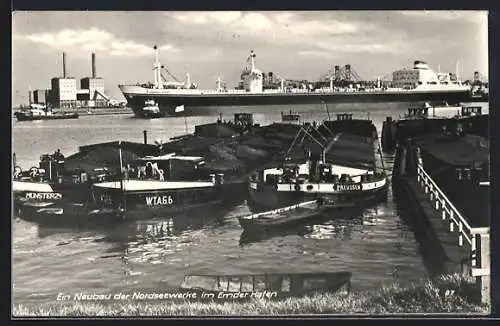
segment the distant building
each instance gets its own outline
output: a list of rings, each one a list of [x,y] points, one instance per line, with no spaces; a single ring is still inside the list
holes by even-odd
[[[77,106],[77,95],[76,78],[63,78],[57,77],[51,79],[51,102],[52,106],[60,108],[72,108]]]
[[[89,77],[85,77],[80,80],[80,87],[82,91],[88,91],[88,97],[84,100],[94,101],[96,107],[102,107],[107,105],[110,99],[104,92],[104,79],[99,77],[93,78]]]
[[[37,104],[45,104],[49,103],[50,98],[49,97],[49,90],[37,90],[33,91],[33,99],[32,103]]]

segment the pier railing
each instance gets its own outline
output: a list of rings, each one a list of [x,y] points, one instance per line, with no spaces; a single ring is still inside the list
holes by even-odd
[[[436,183],[428,174],[425,170],[421,162],[417,166],[417,182],[430,197],[430,201],[434,203],[436,210],[441,211],[441,218],[443,222],[448,222],[450,232],[454,232],[456,227],[458,232],[458,246],[464,246],[464,240],[469,244],[471,249],[470,264],[470,270],[471,276],[476,277],[476,282],[478,281],[481,288],[481,297],[483,302],[489,302],[490,298],[490,227],[472,227],[439,187]]]

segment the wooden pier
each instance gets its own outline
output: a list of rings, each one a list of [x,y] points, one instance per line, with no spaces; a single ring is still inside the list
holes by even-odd
[[[462,247],[467,244],[469,251],[470,259],[467,270],[470,275],[476,278],[476,283],[483,303],[490,303],[491,291],[490,256],[490,227],[471,227],[464,216],[458,210],[424,169],[422,164],[418,164],[417,169],[417,184],[424,195],[432,205],[435,211],[433,215],[429,210],[428,218],[436,220],[440,218],[442,223],[449,226],[449,232],[456,233],[458,246]]]
[[[424,167],[421,152],[426,151],[425,143],[416,141],[412,138],[398,141],[393,174],[393,181],[403,184],[409,197],[418,205],[418,218],[425,219],[427,223],[432,229],[445,252],[446,259],[450,262],[461,264],[461,273],[475,278],[475,290],[482,303],[491,304],[491,295],[490,244],[490,226],[483,221],[488,220],[481,211],[471,216],[464,215],[464,206],[467,206],[467,202],[463,203],[453,202],[444,190]],[[489,187],[489,181],[480,181],[472,177],[471,179],[476,189]],[[443,174],[444,167],[438,169],[434,166],[433,175]],[[450,191],[450,185],[457,187],[457,180],[452,180],[447,186]],[[488,197],[483,199],[480,204],[489,205]],[[457,192],[466,191],[471,188],[457,189]],[[454,240],[450,243],[450,234]],[[474,210],[468,209],[469,214]]]

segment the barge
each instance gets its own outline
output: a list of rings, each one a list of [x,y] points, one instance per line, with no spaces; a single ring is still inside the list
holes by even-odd
[[[330,272],[328,273],[277,273],[255,274],[194,274],[186,275],[180,286],[180,291],[185,292],[196,293],[200,298],[210,300],[225,300],[274,299],[281,299],[291,297],[301,297],[318,293],[334,293],[339,291],[344,288],[346,293],[350,292],[352,272]]]
[[[393,174],[393,180],[405,180],[405,178],[416,178],[417,170],[419,166],[437,183],[447,198],[451,200],[462,215],[468,217],[470,225],[474,227],[483,227],[489,225],[490,164],[489,159],[490,153],[488,132],[489,128],[489,115],[482,114],[481,108],[473,107],[462,107],[461,114],[452,118],[432,119],[424,118],[399,121],[395,140],[396,144],[396,153]]]
[[[255,171],[250,178],[249,187],[251,202],[256,208],[275,209],[305,201],[319,199],[323,205],[339,208],[354,202],[377,200],[386,194],[388,179],[383,167],[377,167],[376,152],[380,153],[376,128],[370,120],[352,119],[352,114],[337,114],[337,120],[331,121],[325,121],[319,126],[309,125],[299,126],[299,130],[292,144],[279,164],[272,164],[266,168]]]

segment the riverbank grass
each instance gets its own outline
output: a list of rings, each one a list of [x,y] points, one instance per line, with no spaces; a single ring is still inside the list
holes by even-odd
[[[13,315],[17,317],[28,316],[201,316],[214,315],[227,316],[324,314],[391,314],[414,313],[489,314],[490,307],[480,303],[474,296],[474,282],[472,278],[455,274],[440,277],[434,280],[420,280],[404,287],[396,283],[389,286],[383,286],[375,291],[352,292],[348,295],[330,294],[321,294],[300,298],[289,298],[282,300],[274,300],[256,299],[246,302],[205,302],[187,301],[183,302],[165,301],[105,303],[101,302],[57,302],[48,304],[34,305],[19,304],[14,306]]]

